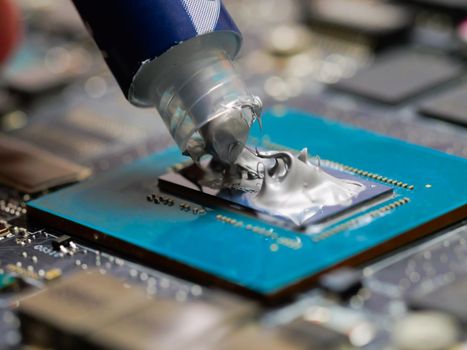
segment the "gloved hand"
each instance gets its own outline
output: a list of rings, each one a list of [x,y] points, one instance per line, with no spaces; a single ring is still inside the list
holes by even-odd
[[[20,15],[19,10],[15,3],[15,0],[0,0],[0,65],[5,62],[7,58],[11,55],[19,40],[21,34],[21,30]]]

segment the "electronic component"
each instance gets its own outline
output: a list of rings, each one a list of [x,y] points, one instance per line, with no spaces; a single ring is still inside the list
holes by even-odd
[[[122,321],[122,325],[116,325],[118,332],[111,332],[110,329],[97,334],[92,345],[92,349],[105,350],[111,350],[115,349],[124,350],[171,349],[177,350],[198,348],[209,350],[231,350],[244,349],[267,350],[301,350],[310,349],[307,345],[289,337],[281,332],[274,330],[263,329],[257,325],[250,323],[240,329],[240,330],[228,333],[231,329],[228,327],[217,329],[217,332],[203,333],[204,339],[192,339],[187,348],[187,339],[184,338],[186,325],[179,324],[180,330],[177,334],[161,334],[156,331],[160,331],[160,323],[154,324],[151,323],[152,319],[147,317],[143,319],[135,318],[132,323]],[[144,321],[147,327],[139,327],[135,330],[135,321]],[[155,319],[154,315],[158,311],[153,309],[151,316]],[[204,318],[197,314],[197,319]],[[124,324],[128,328],[121,328]],[[147,330],[148,334],[141,332]],[[169,314],[164,316],[171,318]],[[138,316],[141,318],[144,314]],[[170,339],[171,342],[167,344]]]
[[[111,144],[108,140],[97,137],[89,133],[85,134],[76,129],[71,129],[66,127],[59,121],[56,120],[50,123],[32,124],[16,132],[14,136],[35,144],[44,149],[60,156],[66,159],[72,159],[81,162],[101,156],[106,153],[111,146]]]
[[[428,310],[438,310],[445,313],[456,316],[459,320],[465,324],[467,324],[467,303],[466,301],[467,297],[465,292],[467,287],[467,277],[461,277],[453,282],[434,289],[428,292],[423,292],[415,293],[409,297],[409,306],[415,309]]]
[[[184,303],[179,303],[169,300],[155,299],[144,310],[140,310],[102,328],[88,338],[88,343],[92,344],[90,348],[103,349],[140,350],[163,349],[170,349],[207,348],[211,345],[215,349],[222,337],[227,335],[248,320],[252,316],[255,309],[252,304],[244,301],[240,302],[234,298],[214,297],[208,301],[194,300]]]
[[[295,320],[283,327],[283,331],[286,331],[289,339],[294,339],[308,345],[313,349],[341,349],[350,346],[348,337],[343,332],[339,332],[330,328],[324,327],[316,322],[311,322],[301,318]]]
[[[266,138],[258,146],[267,150],[276,147],[299,149],[306,146],[321,157],[321,165],[331,165],[355,175],[387,185],[393,189],[394,197],[383,203],[370,205],[360,212],[332,224],[310,228],[303,234],[265,223],[261,218],[253,218],[239,213],[207,208],[205,215],[195,215],[179,206],[187,201],[174,198],[174,205],[157,205],[145,198],[153,189],[158,177],[167,172],[168,168],[185,160],[172,148],[93,179],[44,196],[28,203],[28,214],[31,221],[83,238],[142,260],[151,265],[206,283],[214,283],[253,295],[271,298],[284,296],[315,281],[319,274],[337,265],[354,265],[380,255],[384,252],[433,232],[466,216],[466,191],[463,178],[458,175],[465,169],[465,160],[393,139],[317,118],[301,112],[286,110],[286,118],[278,118],[272,111],[267,115]],[[272,144],[267,140],[274,140],[278,145]],[[283,132],[287,127],[290,133]]]
[[[319,280],[319,284],[322,288],[331,293],[343,299],[348,299],[359,291],[362,287],[362,275],[360,271],[352,268],[344,267],[330,272],[322,276]]]
[[[157,348],[185,349],[196,341],[206,341],[205,337],[208,333],[213,342],[230,330],[255,315],[257,309],[254,303],[232,297],[226,297],[221,293],[206,300],[199,299],[182,303],[172,300],[147,298],[143,291],[136,287],[130,288],[121,281],[107,274],[103,275],[97,271],[84,271],[65,278],[53,284],[47,289],[21,301],[19,312],[22,332],[25,343],[43,347],[52,346],[56,348],[152,349]]]
[[[379,1],[373,2],[362,0],[307,0],[307,13],[314,30],[324,29],[331,33],[335,32],[339,34],[352,32],[356,34],[364,35],[375,40],[377,44],[381,45],[382,41],[386,41],[398,37],[411,27],[413,22],[412,15],[407,9],[402,6]]]
[[[80,47],[67,45],[51,47],[45,47],[35,44],[25,46],[17,53],[18,57],[6,70],[3,77],[7,86],[11,91],[22,95],[29,96],[49,91],[60,88],[71,82],[89,69],[90,63],[90,58],[87,52]]]
[[[164,132],[163,122],[154,117],[153,112],[138,109],[125,101],[118,90],[111,88],[111,83],[100,76],[94,76],[85,83],[84,89],[79,90],[80,94],[73,94],[70,102],[71,106],[66,108],[62,105],[55,106],[52,112],[47,114],[47,118],[31,118],[26,126],[14,132],[14,136],[21,139],[34,144],[54,154],[77,163],[86,165],[92,168],[94,172],[104,171],[161,148],[169,143],[170,136]],[[105,93],[102,97],[90,99],[85,90],[89,81],[102,85],[99,94]],[[138,116],[138,123],[134,123],[134,116]]]
[[[56,238],[52,241],[52,245],[53,249],[58,251],[62,248],[60,247],[68,247],[72,241],[71,237],[67,235],[62,235]]]
[[[9,234],[10,225],[5,221],[4,220],[0,220],[0,237],[3,237]]]
[[[6,289],[10,288],[15,282],[15,277],[8,274],[0,274],[0,290],[3,291]]]
[[[61,277],[62,275],[62,270],[58,268],[52,268],[44,272],[44,280],[48,282],[53,281]]]
[[[256,324],[246,324],[235,332],[233,332],[227,337],[218,342],[212,349],[221,350],[253,349],[258,350],[301,350],[310,349],[310,342],[306,343],[300,339],[278,329],[269,329],[261,327]],[[331,350],[333,348],[327,348]],[[314,342],[311,343],[313,346]]]
[[[70,348],[75,344],[79,343],[81,337],[97,330],[106,324],[144,307],[148,302],[143,292],[138,289],[125,287],[123,282],[108,275],[103,275],[96,271],[90,272],[85,271],[57,281],[47,289],[22,300],[19,309],[19,314],[23,339],[26,344],[32,344],[38,346],[58,348]]]
[[[446,58],[411,52],[389,54],[381,58],[368,68],[362,70],[352,77],[338,82],[335,86],[339,89],[381,102],[391,104],[396,104],[404,101],[427,90],[457,77],[461,72],[461,67],[457,64]]]
[[[28,193],[35,193],[74,182],[84,179],[90,175],[89,169],[73,163],[42,150],[37,147],[16,138],[4,135],[0,135],[0,162],[2,165],[0,168],[0,183],[10,186],[20,191]]]
[[[58,251],[65,255],[74,255],[78,250],[78,249],[77,245],[73,242],[71,237],[67,235],[62,235],[52,240],[51,245],[52,243],[52,248],[56,251]]]
[[[423,114],[430,117],[435,118],[449,122],[467,126],[467,84],[462,85],[454,88],[439,96],[436,96],[426,101],[420,106],[419,111]]]
[[[22,215],[26,213],[25,204],[20,202],[17,198],[11,198],[6,197],[6,198],[0,200],[0,221],[5,221],[9,222],[9,221]]]
[[[22,291],[29,286],[21,277],[6,273],[1,273],[0,276],[0,293],[17,293]]]
[[[415,313],[408,313],[403,319],[396,321],[392,334],[392,338],[393,344],[396,349],[413,350],[442,350],[454,348],[460,339],[460,330],[455,321],[448,315],[437,312],[419,312]]]
[[[308,337],[311,341],[319,342],[316,346],[317,349],[326,349],[330,348],[335,349],[345,348],[351,346],[358,348],[366,346],[377,336],[378,328],[366,314],[360,311],[346,308],[328,298],[325,298],[318,294],[316,294],[308,299],[303,300],[300,306],[294,308],[293,306],[289,308],[290,318],[292,318],[295,313],[297,317],[291,322],[286,324],[285,328],[294,333],[296,337]]]
[[[6,269],[7,273],[14,277],[18,279],[18,281],[25,282],[29,282],[33,283],[38,280],[39,280],[39,275],[35,272],[22,267],[15,264],[8,264],[7,266],[6,264]],[[23,285],[25,284],[24,282]]]
[[[284,216],[257,205],[254,199],[259,193],[248,190],[234,189],[223,189],[221,190],[199,185],[204,170],[193,164],[174,172],[170,172],[159,177],[159,188],[163,191],[184,197],[207,206],[220,206],[225,207],[231,210],[239,210],[254,216],[259,216],[266,220],[265,214],[270,217],[269,221],[277,224],[281,223],[287,227],[292,227],[298,230],[303,229],[309,225],[320,223],[336,218],[336,216],[343,215],[362,206],[378,199],[384,196],[389,196],[392,192],[391,188],[375,182],[367,181],[350,174],[332,169],[321,168],[321,171],[335,177],[340,180],[361,184],[364,190],[351,199],[350,202],[343,205],[336,205],[324,206],[318,210],[315,214],[310,213],[310,217],[301,221],[296,221],[294,216]],[[322,192],[325,185],[321,183],[320,187]]]

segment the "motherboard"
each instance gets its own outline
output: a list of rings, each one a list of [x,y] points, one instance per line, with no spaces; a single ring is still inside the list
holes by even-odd
[[[281,193],[278,210],[265,210],[255,199],[257,194],[239,187],[219,190],[200,185],[200,168],[177,149],[156,110],[132,107],[119,89],[70,1],[19,1],[24,23],[22,42],[0,75],[0,349],[365,349],[422,350],[463,349],[467,346],[465,327],[467,320],[467,91],[464,61],[467,47],[467,6],[463,1],[269,0],[228,0],[224,1],[244,34],[244,44],[237,66],[252,92],[263,99],[265,112],[252,130],[246,147],[254,153],[273,152],[313,166],[317,175],[360,186],[357,192],[345,204],[331,202],[308,214],[293,212],[295,193]]]

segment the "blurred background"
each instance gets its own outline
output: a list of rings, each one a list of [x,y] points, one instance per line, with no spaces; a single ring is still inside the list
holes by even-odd
[[[297,108],[330,120],[336,120],[462,157],[467,157],[467,86],[464,63],[467,53],[467,0],[224,0],[244,36],[244,45],[238,60],[238,67],[253,93],[262,98],[266,109],[273,109],[276,115],[285,114],[285,108]],[[164,125],[154,109],[138,109],[127,102],[69,0],[0,0],[0,140],[13,138],[37,150],[47,152],[96,174],[130,162],[167,146],[172,142]],[[385,260],[364,270],[364,289],[359,274],[347,276],[346,287],[358,292],[341,304],[333,297],[329,299],[310,293],[311,298],[285,308],[278,318],[284,323],[290,315],[299,315],[305,307],[308,311],[289,331],[292,338],[305,332],[320,344],[333,344],[332,348],[413,349],[466,349],[457,339],[464,339],[452,318],[443,314],[422,316],[406,312],[405,296],[433,280],[452,281],[452,269],[465,270],[467,231],[465,226],[448,233],[443,240],[435,239],[427,246],[418,246],[394,260]],[[201,294],[201,287],[164,276],[157,280],[158,288],[178,300]],[[16,218],[25,213],[24,201],[30,198],[0,187],[0,213]],[[113,257],[103,257],[102,261],[142,284],[149,290],[152,270],[123,263],[119,266]],[[6,344],[17,347],[19,336],[12,314],[0,311],[0,330],[7,329],[0,338],[0,349]],[[460,286],[456,291],[454,310],[465,303],[465,286]],[[454,318],[466,324],[467,312],[461,311]],[[101,267],[101,256],[89,249],[90,254]],[[83,261],[73,260],[73,267],[82,269]],[[17,244],[8,247],[19,256]],[[311,323],[327,327],[312,330]],[[262,124],[266,131],[269,123],[266,118]],[[248,330],[240,339],[249,339]],[[0,235],[5,231],[0,219]]]

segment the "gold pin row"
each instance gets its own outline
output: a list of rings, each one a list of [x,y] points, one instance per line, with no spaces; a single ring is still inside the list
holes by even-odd
[[[286,237],[282,237],[271,228],[265,228],[265,227],[248,224],[245,225],[243,221],[239,221],[223,215],[217,215],[216,219],[221,222],[226,223],[238,228],[242,228],[248,231],[250,231],[256,234],[270,238],[276,241],[280,245],[296,250],[301,248],[302,244],[301,240],[293,239]]]
[[[349,166],[343,165],[342,168],[343,169],[350,172],[379,181],[385,183],[406,189],[410,190],[414,190],[414,185],[410,185],[404,182],[396,180],[374,173],[366,171],[356,168]]]
[[[152,202],[155,204],[160,204],[170,206],[174,206],[175,202],[175,200],[169,197],[155,193],[152,194],[147,196],[147,200],[150,202]]]
[[[407,183],[390,178],[374,173],[366,171],[353,167],[329,160],[322,159],[320,163],[330,167],[351,172],[362,176],[366,177],[388,184],[402,188],[410,190],[414,190],[415,186]],[[284,150],[295,152],[299,151],[289,148],[268,142],[267,143],[270,147],[274,147],[275,149]]]
[[[187,203],[180,203],[179,206],[180,210],[187,212],[191,212],[195,215],[202,215],[206,214],[206,209],[199,207],[193,206]]]
[[[407,197],[405,197],[401,199],[394,202],[379,209],[375,210],[375,212],[382,213],[389,211],[404,205],[410,202],[410,199]]]
[[[226,216],[218,214],[217,216],[216,214],[216,219],[221,222],[229,224],[236,227],[243,227],[244,225],[245,224],[241,221],[236,220]]]
[[[351,228],[357,227],[362,221],[362,219],[367,217],[376,218],[386,213],[387,212],[402,206],[410,202],[410,200],[408,197],[404,197],[380,208],[374,210],[361,216],[355,218],[334,227],[328,231],[327,231],[312,238],[314,242],[318,242],[328,238],[336,234],[344,231]]]
[[[152,194],[147,196],[147,200],[154,203],[155,204],[159,204],[168,206],[172,207],[175,205],[176,201],[170,197],[155,193]],[[195,215],[202,215],[206,214],[206,209],[202,207],[193,206],[185,202],[183,202],[179,204],[179,210],[187,212],[191,212]]]
[[[271,228],[269,229],[259,226],[257,226],[251,225],[250,224],[246,226],[245,229],[264,236],[269,237],[273,239],[279,239],[279,238],[278,234]]]

